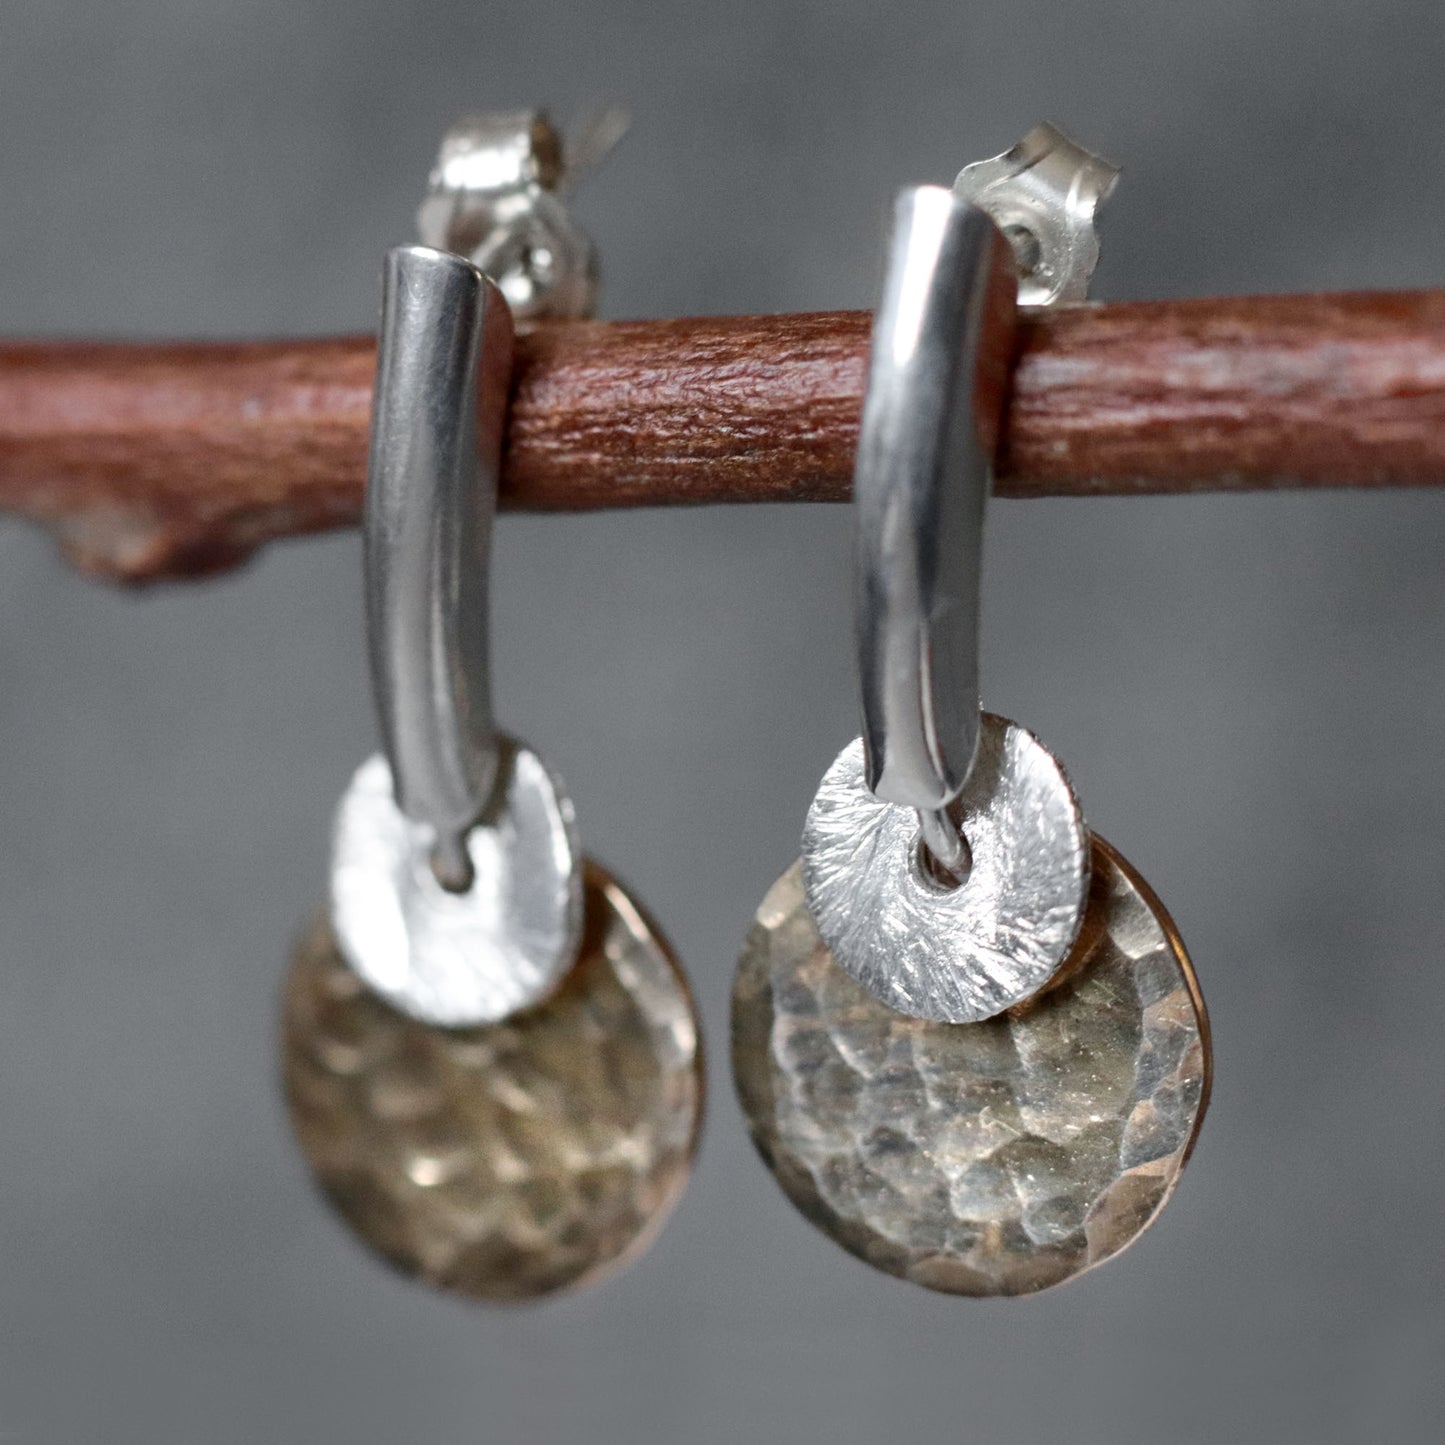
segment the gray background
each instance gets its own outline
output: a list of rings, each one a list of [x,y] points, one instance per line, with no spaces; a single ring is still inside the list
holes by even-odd
[[[1440,1219],[1445,830],[1445,494],[1003,503],[991,514],[985,700],[1039,730],[1068,763],[1094,823],[1141,867],[1179,918],[1213,1011],[1218,1054],[1214,1109],[1176,1203],[1133,1253],[1083,1282],[1029,1302],[950,1302],[871,1274],[797,1218],[750,1153],[725,1072],[731,963],[757,901],[790,859],[815,781],[854,727],[844,509],[790,508],[505,521],[497,546],[497,667],[503,715],[570,779],[586,839],[663,918],[693,973],[712,1046],[714,1101],[702,1161],[683,1204],[652,1253],[603,1289],[531,1310],[492,1313],[436,1297],[375,1266],[313,1199],[277,1102],[274,1019],[287,945],[323,887],[329,814],[352,765],[371,747],[354,536],[280,546],[234,579],[125,596],[70,576],[38,534],[0,529],[0,1431],[7,1440],[142,1442],[646,1441],[1313,1442],[1436,1439],[1445,1398]],[[870,305],[885,204],[896,185],[942,178],[1050,116],[1128,167],[1106,223],[1102,297],[1442,283],[1445,268],[1439,1],[1114,3],[585,4],[251,0],[9,0],[0,11],[0,331],[10,334],[288,334],[369,328],[380,252],[408,233],[438,134],[457,111],[619,95],[635,107],[635,133],[579,204],[607,259],[606,315],[624,316]]]

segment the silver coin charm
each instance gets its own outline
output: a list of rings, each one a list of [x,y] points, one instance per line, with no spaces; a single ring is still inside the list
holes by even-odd
[[[1126,1248],[1157,1217],[1178,1182],[1206,1107],[1210,1076],[1209,1024],[1192,970],[1171,919],[1147,885],[1108,844],[1094,838],[1090,904],[1080,942],[1059,983],[1023,1006],[984,1022],[956,1026],[905,1017],[879,1002],[836,965],[806,905],[796,864],[773,886],[758,913],[742,955],[733,994],[732,1053],[737,1090],[755,1145],[793,1204],[826,1235],[872,1266],[930,1289],[973,1296],[1028,1294],[1072,1278]]]
[[[401,1270],[439,1287],[485,1301],[526,1301],[593,1283],[632,1259],[655,1237],[686,1183],[701,1121],[704,1087],[699,1024],[684,976],[663,936],[616,881],[590,861],[584,866],[585,922],[577,960],[545,1003],[494,1023],[463,1029],[434,1029],[387,1006],[348,969],[324,915],[309,929],[296,950],[285,993],[285,1098],[298,1142],[317,1182],[359,1239]]]
[[[516,743],[502,749],[496,800],[465,839],[474,878],[465,893],[442,888],[431,866],[432,829],[409,819],[396,804],[390,767],[379,754],[361,765],[342,799],[336,820],[331,883],[332,920],[341,952],[360,977],[388,1001],[419,1022],[454,1027],[494,1022],[547,998],[575,960],[582,915],[582,881],[570,800],[534,752]]]
[[[919,819],[912,809],[876,799],[865,782],[862,739],[845,748],[826,774],[808,815],[803,838],[803,883],[809,908],[835,961],[880,1001],[906,1016],[962,1024],[992,1017],[1035,994],[1056,973],[1078,937],[1089,889],[1089,837],[1073,789],[1057,760],[1026,729],[993,714],[982,714],[978,752],[966,786],[951,811],[971,852],[971,866],[963,883],[949,888],[933,875],[920,851]]]

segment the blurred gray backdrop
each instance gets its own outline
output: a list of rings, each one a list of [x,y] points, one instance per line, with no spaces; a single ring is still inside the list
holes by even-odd
[[[844,508],[803,507],[505,520],[497,537],[497,673],[502,715],[570,780],[585,838],[662,917],[692,972],[712,1044],[713,1104],[700,1167],[675,1218],[648,1257],[601,1289],[537,1308],[491,1312],[434,1296],[375,1265],[314,1198],[288,1136],[274,1076],[277,995],[290,940],[324,885],[330,812],[351,768],[372,745],[354,535],[282,545],[234,578],[126,595],[77,579],[30,530],[0,528],[0,1436],[55,1442],[916,1442],[1304,1442],[1436,1440],[1445,1410],[1441,1110],[1445,1081],[1445,491],[1438,494],[1002,503],[991,514],[986,597],[985,701],[1040,731],[1068,763],[1093,822],[1156,884],[1189,941],[1216,1026],[1213,1110],[1177,1200],[1133,1252],[1083,1281],[1028,1302],[974,1303],[935,1297],[868,1272],[798,1218],[751,1154],[726,1075],[726,1005],[735,952],[763,891],[790,860],[816,780],[855,726]],[[1107,216],[1098,294],[1107,298],[1445,283],[1445,39],[1438,0],[1196,0],[1190,5],[1019,0],[678,4],[471,0],[8,0],[0,9],[0,333],[147,337],[327,333],[372,326],[382,249],[405,238],[440,131],[457,111],[622,97],[635,108],[634,134],[578,202],[603,251],[611,317],[863,306],[873,301],[887,196],[902,183],[943,179],[1048,116],[1127,167]]]

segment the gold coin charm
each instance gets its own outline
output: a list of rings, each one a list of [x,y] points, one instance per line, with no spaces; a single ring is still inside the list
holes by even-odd
[[[875,999],[833,961],[805,904],[799,864],[777,881],[759,911],[742,956],[733,995],[732,1052],[738,1092],[755,1144],[791,1201],[830,1238],[880,1270],[938,1291],[978,1296],[1027,1294],[1068,1280],[1124,1249],[1154,1220],[1171,1194],[1193,1144],[1210,1091],[1208,1018],[1189,962],[1169,916],[1144,882],[1112,847],[1095,837],[1089,902],[1079,941],[1054,986],[999,1017],[962,1025],[905,1017]]]
[[[698,1022],[691,997],[674,956],[620,886],[596,864],[586,864],[584,936],[578,960],[555,994],[541,1004],[502,1022],[452,1031],[413,1021],[382,1001],[343,962],[327,919],[318,919],[297,948],[285,994],[284,1088],[294,1132],[322,1190],[358,1237],[399,1269],[462,1295],[493,1301],[523,1300],[593,1282],[647,1246],[683,1190],[695,1148],[704,1096]]]

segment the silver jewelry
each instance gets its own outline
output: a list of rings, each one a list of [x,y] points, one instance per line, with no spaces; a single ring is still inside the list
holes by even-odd
[[[447,132],[417,222],[425,245],[397,248],[386,259],[365,515],[365,566],[370,660],[385,752],[359,769],[338,810],[333,852],[332,919],[341,948],[356,973],[394,1005],[419,1021],[453,1027],[497,1021],[547,998],[576,958],[582,915],[581,869],[570,798],[533,751],[498,731],[493,717],[489,660],[488,558],[512,369],[513,317],[589,315],[597,295],[593,245],[565,210],[565,191],[616,143],[627,123],[615,106],[594,117],[571,148],[541,111],[466,117]]]
[[[627,110],[611,104],[584,118],[567,141],[541,111],[469,116],[457,121],[443,140],[417,220],[419,238],[425,245],[462,254],[495,280],[517,318],[590,315],[596,305],[598,280],[594,246],[566,209],[566,198],[578,181],[601,162],[628,129]]]
[[[1014,260],[1001,232],[980,208],[939,187],[921,187],[898,198],[882,305],[877,312],[855,474],[857,582],[856,626],[865,734],[834,762],[810,810],[803,838],[803,882],[810,910],[835,960],[884,1004],[917,1017],[960,1024],[988,1018],[1035,994],[1057,970],[1077,938],[1089,888],[1089,839],[1076,798],[1062,768],[1030,733],[999,718],[987,724],[984,766],[980,768],[979,599],[984,514],[1013,335]]]
[[[487,638],[487,561],[511,365],[511,320],[501,292],[470,261],[420,246],[391,251],[386,264],[365,520],[367,611],[373,678],[386,754],[362,765],[341,803],[334,837],[331,915],[341,949],[356,973],[395,1006],[419,1021],[452,1027],[494,1022],[547,998],[575,959],[581,921],[581,876],[570,801],[546,766],[524,745],[503,739],[493,722]]]
[[[417,245],[387,256],[365,517],[366,610],[372,674],[385,751],[359,768],[337,812],[329,910],[298,944],[286,990],[284,1050],[287,1105],[298,1141],[322,1189],[357,1235],[391,1263],[438,1286],[487,1300],[530,1298],[599,1279],[644,1246],[681,1193],[698,1137],[703,1091],[700,1033],[689,989],[665,939],[615,879],[578,852],[571,801],[537,754],[495,727],[489,670],[487,568],[512,359],[512,315],[502,289],[468,257]],[[551,189],[550,128],[531,114],[470,120],[444,147],[461,176],[445,170],[457,226],[492,217],[467,243],[496,262],[535,315],[590,306],[595,272]]]
[[[797,1208],[835,1241],[876,1268],[935,1290],[970,1295],[1028,1294],[1074,1277],[1123,1249],[1159,1214],[1188,1158],[1207,1100],[1211,1067],[1207,1019],[1190,963],[1167,912],[1127,862],[1086,828],[1063,768],[1026,729],[978,709],[978,609],[983,520],[1016,302],[1010,243],[1039,300],[1080,296],[1097,253],[1090,218],[1115,172],[1053,130],[1041,127],[1003,157],[963,170],[956,193],[926,186],[900,196],[873,346],[855,478],[858,571],[857,632],[865,729],[828,770],[807,818],[801,859],[778,880],[758,911],[740,961],[732,1001],[732,1063],[740,1101],[759,1154]]]

